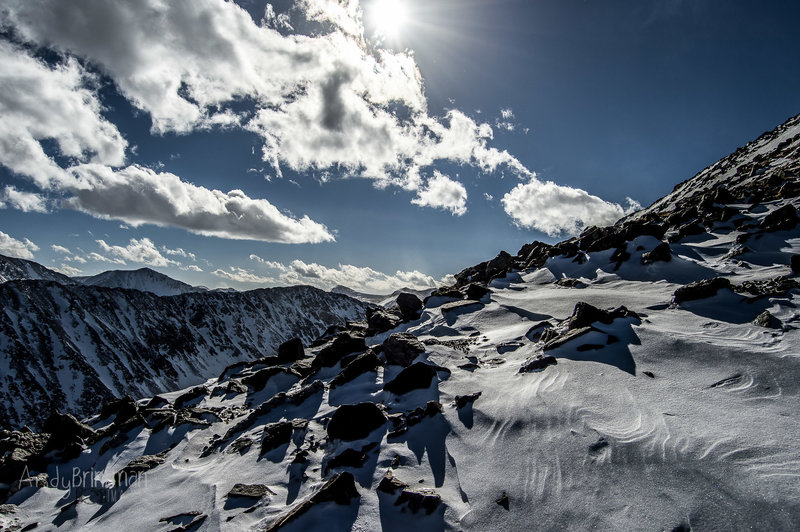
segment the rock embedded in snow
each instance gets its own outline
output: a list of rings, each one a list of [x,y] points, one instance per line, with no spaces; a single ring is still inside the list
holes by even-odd
[[[423,307],[423,303],[417,295],[405,292],[402,292],[397,296],[396,301],[397,306],[402,315],[404,320],[412,320],[418,318]]]
[[[403,369],[393,380],[385,384],[383,389],[397,395],[402,395],[416,389],[425,389],[430,387],[431,383],[437,376],[437,367],[421,362],[417,362],[408,367]]]
[[[428,516],[432,513],[441,505],[441,496],[435,490],[426,488],[416,489],[407,488],[402,490],[395,504],[397,506],[406,505],[414,514],[423,509]]]
[[[519,373],[528,373],[541,371],[551,365],[557,365],[557,360],[552,356],[539,355],[525,362],[519,369]]]
[[[281,421],[267,424],[263,427],[263,438],[261,444],[261,456],[290,442],[293,431],[293,427],[292,422],[286,421]]]
[[[353,353],[366,351],[367,348],[364,337],[354,335],[349,332],[343,332],[336,335],[331,343],[321,349],[313,361],[314,367],[332,367],[345,356]]]
[[[370,337],[390,330],[395,328],[403,323],[403,316],[393,309],[374,308],[367,311],[367,323],[368,327],[366,333]]]
[[[355,485],[355,480],[352,474],[348,472],[342,472],[337,474],[329,480],[313,495],[308,499],[300,503],[275,521],[265,529],[265,532],[276,532],[288,524],[307,512],[316,505],[326,502],[333,502],[339,505],[348,505],[355,498],[361,497]]]
[[[677,304],[687,301],[703,299],[716,295],[717,291],[721,289],[733,289],[730,280],[724,277],[717,277],[715,278],[696,281],[676,289],[673,295],[673,302]]]
[[[227,498],[234,497],[238,497],[260,499],[266,495],[275,495],[277,494],[264,484],[250,484],[236,483],[227,494]]]
[[[754,323],[762,327],[767,328],[777,329],[781,328],[781,322],[770,313],[770,312],[766,310],[755,318]]]
[[[135,477],[156,467],[164,463],[168,450],[154,455],[144,455],[136,458],[129,462],[127,466],[118,471],[114,476],[115,486],[125,486],[130,484]]]
[[[463,408],[469,404],[470,404],[477,400],[482,394],[482,392],[475,392],[475,393],[464,395],[457,395],[454,400],[456,408]]]
[[[345,441],[352,441],[362,439],[385,424],[387,420],[386,416],[376,404],[371,402],[364,402],[356,404],[347,404],[339,406],[329,421],[327,428],[327,433],[330,439],[339,439]]]
[[[789,204],[779,208],[771,212],[764,217],[759,225],[761,229],[767,232],[771,232],[789,230],[794,228],[800,220],[798,216],[796,207]]]
[[[401,481],[394,475],[391,469],[388,469],[378,485],[376,490],[393,495],[399,490],[405,490],[409,485]]]
[[[421,342],[411,333],[404,332],[402,333],[393,333],[386,339],[382,345],[382,351],[388,364],[397,365],[404,367],[409,366],[417,356],[425,352],[425,345]]]
[[[662,242],[650,251],[642,254],[641,261],[643,265],[651,264],[659,261],[668,262],[672,259],[672,253],[670,245],[666,242]]]
[[[357,356],[345,366],[343,370],[332,379],[330,383],[331,388],[335,388],[353,380],[363,374],[371,371],[375,372],[384,364],[371,349]]]
[[[278,348],[277,355],[279,363],[285,363],[294,362],[302,359],[305,357],[305,353],[302,340],[298,338],[293,338],[281,344]]]
[[[490,289],[485,286],[478,283],[471,283],[465,288],[464,292],[466,299],[471,300],[481,300],[486,294],[490,293]]]

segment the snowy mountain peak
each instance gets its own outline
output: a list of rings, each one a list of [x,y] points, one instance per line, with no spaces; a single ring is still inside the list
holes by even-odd
[[[75,278],[83,284],[90,286],[131,289],[150,292],[159,296],[172,296],[181,294],[205,291],[205,289],[189,285],[149,268],[145,267],[135,270],[112,270],[103,272],[94,276]]]
[[[67,276],[47,268],[35,262],[28,260],[0,255],[0,283],[16,280],[44,280],[55,281],[64,284],[74,284],[76,281]]]

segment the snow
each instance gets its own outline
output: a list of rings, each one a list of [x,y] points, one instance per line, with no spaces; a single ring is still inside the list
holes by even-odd
[[[752,303],[727,289],[708,299],[671,306],[671,293],[689,277],[728,274],[737,281],[787,274],[786,254],[800,251],[798,231],[764,236],[764,246],[778,246],[770,264],[731,268],[735,260],[721,258],[733,237],[725,231],[675,246],[677,256],[671,262],[642,267],[635,256],[616,272],[608,272],[606,252],[590,254],[585,264],[552,259],[542,270],[515,273],[497,282],[483,303],[443,313],[439,305],[427,306],[421,319],[401,327],[426,340],[468,340],[469,353],[444,345],[429,345],[422,359],[451,369],[451,376],[439,372],[439,384],[398,397],[382,391],[382,384],[401,370],[391,366],[314,397],[297,406],[282,407],[266,415],[244,433],[256,441],[248,451],[234,454],[225,449],[201,458],[201,452],[215,434],[224,434],[231,425],[223,422],[172,433],[142,430],[127,444],[99,457],[97,446],[76,461],[105,481],[134,457],[160,451],[175,443],[165,463],[142,476],[147,481],[122,492],[111,507],[86,497],[66,520],[58,509],[71,499],[62,488],[28,489],[12,497],[22,521],[63,522],[71,528],[90,530],[159,528],[159,518],[196,510],[208,515],[200,530],[242,530],[263,528],[324,483],[323,464],[343,450],[379,442],[364,467],[353,469],[361,499],[348,507],[326,503],[289,524],[285,530],[332,529],[375,530],[443,530],[595,529],[670,530],[683,524],[697,530],[796,529],[800,523],[800,449],[793,443],[800,432],[800,319],[798,291]],[[394,439],[383,428],[361,441],[324,443],[302,467],[291,463],[298,446],[325,439],[324,423],[337,406],[366,400],[383,402],[391,412],[408,412],[432,399],[442,402],[444,415],[426,419]],[[640,314],[641,320],[619,319],[548,353],[559,362],[538,373],[519,374],[519,367],[542,347],[524,337],[529,327],[547,318],[552,323],[567,318],[578,300],[606,308],[624,305]],[[430,515],[408,513],[375,488],[396,457],[395,476],[414,487],[432,488],[442,497],[443,505]],[[259,458],[259,437],[263,423],[297,418],[310,419],[306,433],[295,431],[292,442]],[[265,483],[277,494],[250,508],[229,503],[224,495],[237,483]],[[256,405],[275,393],[300,386],[296,378],[280,377],[247,400]],[[243,408],[243,396],[206,398],[199,406]],[[783,322],[783,329],[764,329],[751,320],[766,308]],[[549,282],[564,275],[584,279],[587,288],[562,288]],[[473,404],[458,410],[452,403],[457,395],[483,392]],[[338,366],[315,376],[327,381],[339,372]],[[471,358],[479,363],[472,371],[457,367]],[[576,348],[589,343],[605,347],[584,351]],[[495,502],[506,492],[508,509]],[[609,334],[620,340],[606,346]],[[379,343],[386,334],[367,340]]]

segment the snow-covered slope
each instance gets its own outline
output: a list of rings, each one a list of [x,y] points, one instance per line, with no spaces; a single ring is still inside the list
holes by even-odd
[[[233,362],[270,355],[280,343],[294,336],[310,342],[329,326],[362,317],[367,306],[356,300],[305,286],[265,289],[240,293],[208,292],[161,298],[149,292],[62,284],[40,281],[11,281],[0,285],[0,298],[3,302],[0,325],[0,424],[5,427],[38,426],[51,409],[58,408],[83,416],[93,411],[99,401],[128,394],[140,397],[199,383]]]
[[[49,269],[33,261],[0,255],[0,283],[4,283],[12,280],[29,280],[33,279],[55,281],[64,284],[72,284],[76,282],[69,277]]]
[[[106,271],[94,276],[74,278],[82,283],[89,286],[132,289],[150,292],[160,296],[168,296],[205,291],[205,288],[198,288],[174,279],[148,268],[143,268],[135,270],[116,270]]]
[[[588,228],[582,236],[553,246],[534,242],[456,274],[456,283],[428,298],[418,317],[411,297],[402,301],[404,323],[385,331],[386,311],[371,311],[367,324],[353,323],[337,335],[318,340],[300,361],[264,360],[209,376],[204,388],[176,391],[150,401],[109,405],[83,425],[63,416],[48,420],[48,434],[0,433],[0,481],[10,484],[2,524],[94,530],[141,529],[242,530],[800,530],[800,331],[800,241],[798,175],[790,169],[777,181],[766,174],[729,194],[715,190],[713,201],[673,202],[678,208],[658,209],[608,228]],[[757,143],[738,155],[752,162],[761,148]],[[685,190],[708,191],[690,181]]]

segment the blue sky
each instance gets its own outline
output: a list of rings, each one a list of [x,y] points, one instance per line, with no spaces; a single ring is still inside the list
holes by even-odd
[[[446,280],[446,275],[532,240],[557,241],[593,224],[611,224],[636,204],[647,205],[701,169],[800,111],[800,36],[795,28],[800,8],[794,1],[416,0],[174,1],[164,6],[154,0],[119,2],[63,0],[8,0],[0,10],[0,253],[29,258],[69,274],[91,275],[107,269],[149,266],[188,283],[245,289],[302,282],[327,288],[340,283],[370,292],[387,292],[402,286],[426,287]]]

